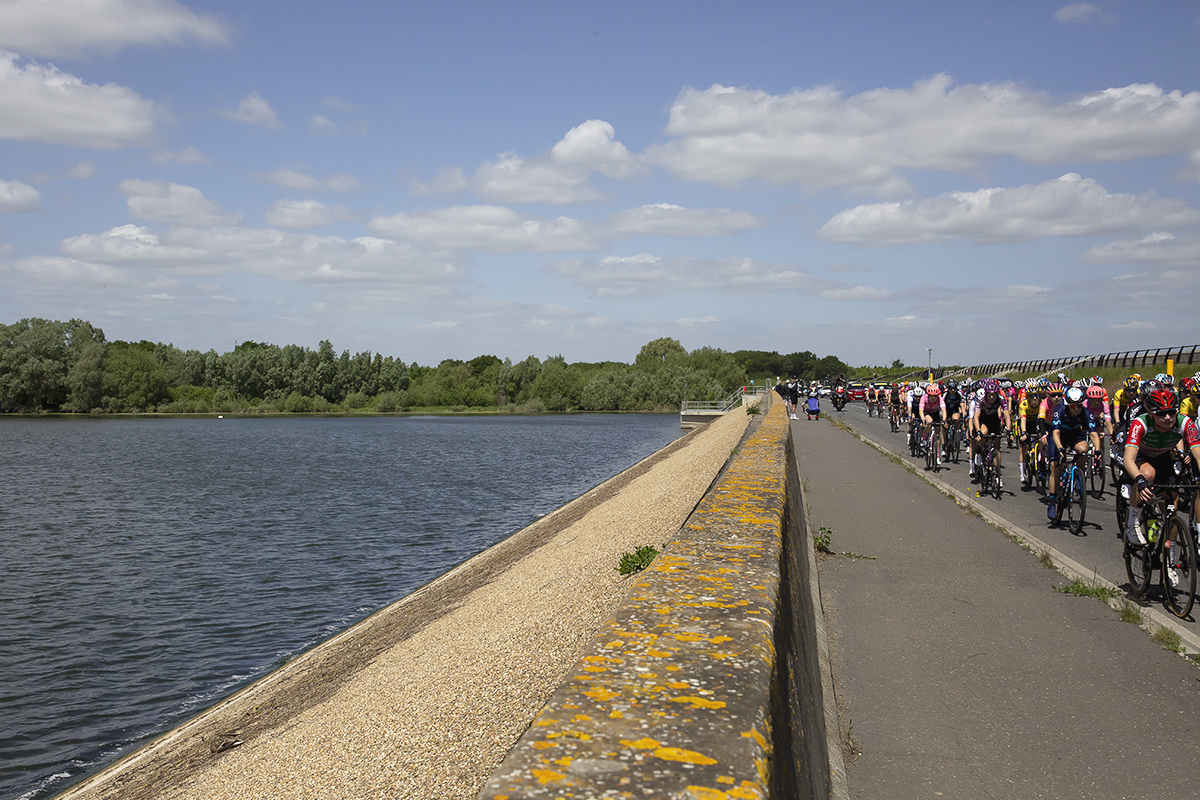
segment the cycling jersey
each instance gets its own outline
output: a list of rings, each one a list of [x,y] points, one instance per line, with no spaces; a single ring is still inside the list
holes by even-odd
[[[1051,429],[1060,431],[1060,438],[1064,443],[1068,441],[1078,441],[1090,433],[1096,432],[1097,428],[1096,420],[1085,405],[1078,414],[1071,414],[1066,404],[1062,404],[1055,410],[1051,423]]]
[[[1110,410],[1107,400],[1089,398],[1086,402],[1086,408],[1096,420],[1098,424],[1110,420]]]
[[[928,414],[936,418],[946,419],[946,405],[943,398],[939,396],[935,399],[927,394],[921,397],[919,404],[919,414],[923,415]]]
[[[1166,453],[1175,448],[1179,442],[1183,441],[1188,449],[1200,446],[1200,432],[1195,421],[1180,412],[1170,429],[1164,432],[1158,430],[1147,413],[1133,419],[1130,424],[1125,446],[1126,450],[1132,447],[1137,449],[1137,461],[1149,460]]]
[[[1190,396],[1183,399],[1181,403],[1180,412],[1196,421],[1200,408],[1200,401],[1194,396]]]
[[[946,411],[950,415],[960,413],[963,399],[961,393],[955,390],[947,392],[942,396]]]

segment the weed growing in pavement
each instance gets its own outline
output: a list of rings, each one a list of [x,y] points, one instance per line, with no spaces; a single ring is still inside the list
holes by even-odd
[[[1140,607],[1127,599],[1123,599],[1118,606],[1119,615],[1122,622],[1141,625],[1144,621],[1144,617]]]
[[[813,534],[814,545],[817,551],[826,554],[835,554],[831,547],[832,532],[830,528],[822,526],[818,528],[818,532]]]
[[[632,553],[627,552],[622,555],[617,570],[623,577],[644,570],[660,552],[655,547],[647,545],[638,548]]]
[[[1184,651],[1179,634],[1173,630],[1165,627],[1160,627],[1152,632],[1152,638],[1157,642],[1165,649],[1178,654]]]
[[[760,411],[760,407],[761,403],[757,403],[752,405],[748,405],[745,407],[747,415],[754,416],[758,415]]]
[[[1053,587],[1057,592],[1083,597],[1092,597],[1106,602],[1113,599],[1119,595],[1118,591],[1095,582],[1088,583],[1076,578],[1072,583],[1064,587]]]
[[[878,556],[873,556],[855,553],[851,551],[846,551],[840,554],[842,556],[849,559],[855,559],[876,560]]]
[[[1043,549],[1037,552],[1038,560],[1039,564],[1044,568],[1051,569],[1055,569],[1056,566],[1048,549]]]

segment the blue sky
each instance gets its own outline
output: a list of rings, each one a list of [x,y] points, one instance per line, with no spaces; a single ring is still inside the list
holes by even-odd
[[[168,0],[0,0],[0,320],[88,318],[112,339],[144,339],[224,352],[245,339],[374,351],[425,364],[483,354],[631,361],[644,342],[669,335],[686,346],[833,353],[853,364],[916,363],[972,363],[1200,342],[1200,8],[1188,2],[964,3],[282,3],[172,2]]]

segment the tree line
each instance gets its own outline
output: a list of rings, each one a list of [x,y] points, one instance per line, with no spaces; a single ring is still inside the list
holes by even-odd
[[[394,412],[420,408],[491,409],[526,412],[582,410],[599,411],[675,410],[682,400],[718,400],[755,378],[789,374],[816,379],[846,371],[846,365],[832,355],[820,358],[808,352],[785,355],[755,351],[728,352],[705,346],[689,352],[676,340],[664,337],[644,344],[633,362],[567,363],[562,356],[529,357],[518,363],[486,354],[467,361],[448,359],[435,366],[424,366],[369,351],[337,353],[327,339],[316,348],[246,341],[227,352],[184,350],[167,343],[107,341],[101,329],[82,319],[63,322],[32,318],[0,327],[0,412],[132,413],[295,412]]]

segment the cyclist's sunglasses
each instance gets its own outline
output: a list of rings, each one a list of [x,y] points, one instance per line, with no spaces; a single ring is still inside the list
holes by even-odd
[[[1050,393],[1048,396],[1051,398],[1060,398],[1063,396],[1062,393]]]
[[[1177,412],[1171,410],[1153,411],[1154,416],[1165,419],[1173,418]]]

